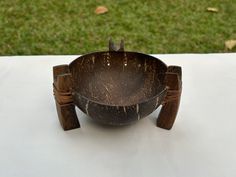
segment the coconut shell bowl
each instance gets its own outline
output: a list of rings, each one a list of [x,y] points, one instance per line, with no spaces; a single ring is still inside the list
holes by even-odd
[[[124,44],[122,40],[119,49],[116,48],[111,40],[109,42],[109,51],[96,52],[83,55],[74,60],[69,64],[53,66],[53,75],[54,79],[53,88],[54,94],[59,120],[63,129],[68,130],[81,127],[76,114],[75,105],[88,116],[99,123],[116,126],[128,125],[137,121],[145,117],[161,106],[162,106],[156,122],[156,126],[166,129],[171,129],[176,118],[180,102],[182,87],[182,81],[181,77],[182,73],[181,67],[177,66],[168,66],[160,60],[152,56],[141,53],[124,51]]]

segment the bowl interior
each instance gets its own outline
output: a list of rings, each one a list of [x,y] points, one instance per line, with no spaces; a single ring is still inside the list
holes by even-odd
[[[77,59],[70,64],[70,71],[71,71],[75,86],[75,91],[79,94],[93,101],[108,105],[121,106],[136,104],[142,102],[151,98],[158,94],[163,88],[163,78],[167,68],[165,64],[159,60],[151,56],[139,53],[133,52],[97,52],[82,56]]]

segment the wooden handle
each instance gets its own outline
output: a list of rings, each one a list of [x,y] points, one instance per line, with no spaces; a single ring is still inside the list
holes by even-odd
[[[63,129],[66,130],[70,130],[75,128],[79,128],[80,126],[76,113],[75,108],[75,106],[73,102],[72,93],[72,89],[73,85],[71,73],[69,71],[69,66],[67,65],[61,65],[53,67],[53,75],[54,79],[53,88],[56,104],[58,116],[60,122]]]
[[[168,89],[167,92],[166,96],[163,101],[162,104],[162,108],[160,112],[159,116],[157,120],[157,126],[166,129],[171,129],[174,123],[178,112],[180,101],[182,89],[182,72],[181,67],[177,66],[169,66],[166,73],[165,77],[164,82]]]

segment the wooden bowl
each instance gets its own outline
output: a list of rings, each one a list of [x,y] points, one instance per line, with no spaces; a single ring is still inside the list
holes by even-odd
[[[158,106],[163,105],[157,121],[157,125],[163,128],[170,129],[174,122],[178,109],[182,87],[181,78],[181,68],[177,66],[168,66],[157,58],[145,54],[134,52],[125,52],[122,41],[119,51],[115,49],[113,44],[110,40],[109,47],[109,51],[101,52],[96,52],[80,56],[68,65],[61,65],[53,67],[54,75],[54,91],[59,119],[63,128],[67,130],[80,127],[75,111],[75,105],[90,117],[100,123],[112,125],[125,125],[135,122],[148,115],[158,108]]]

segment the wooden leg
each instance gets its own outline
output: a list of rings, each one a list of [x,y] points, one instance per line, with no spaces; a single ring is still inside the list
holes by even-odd
[[[56,100],[56,105],[57,109],[58,117],[61,125],[64,130],[69,130],[77,128],[80,128],[80,124],[77,117],[75,109],[75,105],[73,104],[63,104],[65,105],[59,104]]]
[[[79,121],[76,114],[75,107],[74,103],[73,102],[71,88],[72,90],[72,82],[71,75],[69,71],[68,65],[58,65],[60,66],[56,66],[53,68],[54,82],[53,84],[54,88],[54,93],[59,120],[63,129],[65,130],[69,130],[77,128],[81,127],[80,126]]]
[[[182,74],[181,67],[175,66],[169,66],[165,76],[165,80],[164,81],[168,88],[167,94],[162,104],[162,108],[160,112],[159,116],[157,120],[157,126],[162,128],[170,130],[172,127],[174,123],[178,112],[180,101],[181,94],[182,88],[182,83],[181,78],[182,80]]]

